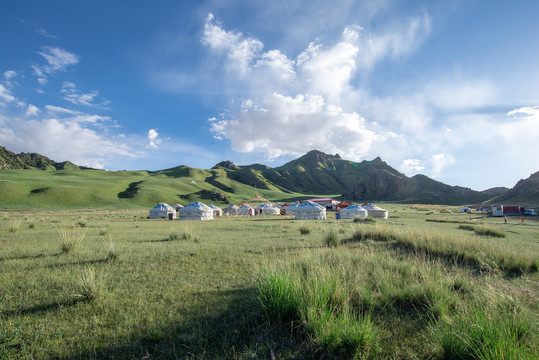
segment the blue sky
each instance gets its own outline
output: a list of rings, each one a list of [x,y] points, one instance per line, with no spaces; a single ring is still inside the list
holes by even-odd
[[[408,176],[420,173],[449,184],[481,190],[496,186],[510,187],[539,169],[538,143],[539,135],[539,30],[537,1],[390,1],[139,1],[18,1],[2,2],[0,12],[0,144],[15,152],[38,152],[53,159],[111,170],[156,170],[182,165],[207,168],[226,158],[238,164],[264,163],[276,167],[315,148],[354,161],[370,160],[378,156]]]

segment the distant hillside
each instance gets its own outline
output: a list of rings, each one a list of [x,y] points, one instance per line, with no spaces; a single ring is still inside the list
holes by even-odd
[[[355,201],[393,201],[409,203],[437,203],[457,205],[483,201],[492,197],[491,195],[456,186],[449,186],[420,174],[410,178],[390,166],[378,157],[370,161],[354,162],[342,159],[338,154],[330,155],[316,150],[312,150],[303,156],[279,167],[273,168],[257,166],[237,166],[229,162],[221,162],[215,166],[224,170],[229,178],[260,189],[267,189],[271,185],[285,191],[309,194],[339,194],[344,198]]]
[[[508,204],[521,205],[527,207],[539,207],[539,171],[532,174],[526,179],[520,179],[514,187],[491,199],[489,203],[496,204]]]
[[[153,206],[159,201],[184,204],[197,200],[224,205],[244,201],[257,193],[273,201],[295,201],[310,197],[329,196],[356,202],[387,201],[392,202],[456,205],[467,204],[485,204],[507,202],[528,206],[539,203],[539,176],[537,172],[528,179],[520,181],[513,189],[495,188],[480,192],[463,187],[447,185],[423,175],[408,177],[393,168],[378,157],[370,161],[355,162],[343,159],[337,154],[331,155],[315,150],[276,168],[258,164],[238,166],[231,161],[222,161],[210,169],[198,169],[183,165],[158,171],[106,171],[83,168],[68,162],[58,163],[44,156],[33,153],[15,154],[0,146],[0,181],[0,207],[71,208],[92,207],[128,208]],[[47,171],[29,171],[25,169],[38,169]]]
[[[8,150],[4,147],[0,146],[0,169],[33,169],[46,170],[89,169],[85,167],[80,167],[68,161],[58,163],[45,156],[35,153],[24,153],[16,154]]]

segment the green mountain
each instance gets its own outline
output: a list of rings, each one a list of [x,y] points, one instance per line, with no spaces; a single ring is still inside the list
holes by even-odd
[[[4,147],[0,146],[0,169],[29,169],[52,170],[60,170],[89,169],[84,167],[80,167],[68,161],[58,163],[45,156],[35,153],[24,153],[16,154],[8,150]]]
[[[538,194],[539,175],[534,174],[533,179],[520,182],[512,189],[497,188],[481,192],[457,186],[450,186],[421,175],[409,177],[397,171],[378,157],[370,161],[354,162],[342,159],[338,154],[331,155],[315,150],[311,151],[299,158],[274,168],[259,164],[239,166],[230,161],[222,161],[210,169],[197,169],[185,165],[158,171],[105,171],[80,167],[69,162],[58,163],[40,154],[15,154],[0,146],[0,201],[0,208],[136,208],[152,206],[161,201],[171,204],[185,204],[196,200],[223,205],[230,203],[238,203],[258,194],[273,201],[294,201],[311,197],[328,196],[357,202],[382,201],[455,205],[481,203],[502,199],[506,196],[526,198],[530,192]]]

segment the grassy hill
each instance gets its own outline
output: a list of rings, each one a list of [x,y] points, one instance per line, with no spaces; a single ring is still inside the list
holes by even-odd
[[[22,153],[17,155],[0,146],[0,194],[0,208],[100,208],[123,209],[150,207],[159,202],[186,204],[198,200],[219,205],[238,203],[258,194],[272,201],[295,201],[309,197],[330,196],[357,202],[387,201],[391,202],[453,205],[470,204],[483,204],[508,200],[529,206],[539,202],[539,175],[535,174],[527,180],[523,180],[512,190],[497,188],[490,191],[479,192],[466,188],[444,184],[422,175],[408,177],[393,168],[378,157],[370,161],[354,162],[342,159],[338,154],[330,155],[314,150],[282,166],[273,168],[259,164],[239,166],[230,161],[222,161],[210,169],[199,169],[184,165],[158,171],[107,171],[84,168],[68,162],[58,163],[42,155]]]

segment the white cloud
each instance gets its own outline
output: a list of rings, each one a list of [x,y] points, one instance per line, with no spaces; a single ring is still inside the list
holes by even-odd
[[[322,96],[298,95],[294,98],[275,93],[265,99],[263,108],[255,111],[242,111],[237,114],[234,119],[217,121],[213,121],[212,130],[219,136],[223,136],[230,140],[233,149],[240,152],[261,152],[270,158],[274,158],[287,154],[301,155],[306,151],[314,148],[331,153],[339,152],[345,156],[356,158],[361,157],[369,148],[373,141],[377,139],[377,135],[365,127],[364,119],[355,113],[347,113],[337,107],[326,104]]]
[[[159,135],[156,129],[150,129],[148,132],[147,136],[149,141],[148,147],[152,148],[153,149],[158,150],[158,145],[162,142],[160,141],[162,140],[158,139],[158,135]]]
[[[5,71],[3,75],[6,80],[10,80],[17,76],[17,74],[16,72],[12,70],[7,70],[9,71]]]
[[[101,108],[108,104],[108,100],[104,100],[100,103],[96,103],[99,92],[95,90],[88,93],[82,93],[76,86],[73,82],[67,81],[63,83],[61,91],[64,95],[64,99],[76,105],[80,105],[97,108]]]
[[[0,144],[13,151],[37,152],[48,156],[57,161],[69,160],[79,165],[103,168],[110,157],[115,156],[132,157],[137,155],[128,145],[107,139],[95,131],[84,127],[81,123],[67,121],[57,118],[45,118],[33,120],[27,120],[22,118],[0,115]]]
[[[443,170],[446,166],[450,165],[455,162],[455,160],[452,155],[441,153],[440,154],[436,154],[432,156],[431,161],[432,171],[431,169],[432,175],[434,178],[441,176]]]
[[[34,116],[38,115],[39,111],[39,108],[34,105],[30,104],[27,107],[27,109],[25,115],[28,116]]]
[[[264,44],[260,41],[236,31],[226,31],[210,13],[205,24],[202,42],[215,52],[225,56],[224,67],[228,70],[225,74],[236,87],[243,88],[244,100],[233,99],[231,104],[242,104],[241,108],[227,111],[228,116],[219,120],[212,118],[209,122],[216,138],[230,140],[232,149],[241,152],[259,152],[270,158],[291,154],[298,155],[314,148],[333,153],[337,152],[350,158],[357,160],[366,154],[374,143],[401,136],[387,129],[379,132],[374,131],[374,125],[358,114],[361,92],[351,84],[358,69],[369,70],[377,62],[386,57],[396,58],[411,51],[430,33],[430,18],[425,15],[411,19],[408,23],[378,36],[367,33],[362,27],[355,25],[345,27],[338,42],[331,46],[325,46],[317,40],[312,42],[293,61],[278,50],[264,51]]]
[[[77,55],[69,52],[63,49],[56,47],[52,47],[46,46],[38,53],[47,61],[47,65],[42,66],[40,69],[47,73],[52,73],[58,71],[65,71],[69,66],[77,64],[81,58]]]
[[[404,173],[420,171],[426,168],[422,165],[422,160],[418,159],[405,159],[402,163],[400,167],[400,168]]]
[[[10,90],[5,87],[4,85],[0,84],[0,105],[2,105],[2,103],[7,103],[15,101],[16,99],[12,94]]]
[[[46,63],[40,66],[38,65],[32,65],[35,74],[38,78],[38,82],[44,87],[48,81],[47,76],[60,71],[66,71],[71,66],[77,64],[80,60],[80,56],[57,47],[44,46],[38,53],[45,59]]]

